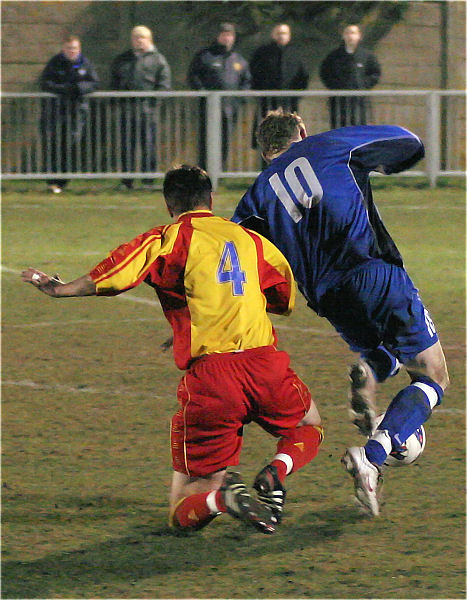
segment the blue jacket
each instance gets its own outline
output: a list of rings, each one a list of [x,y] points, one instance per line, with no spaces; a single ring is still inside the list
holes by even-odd
[[[99,84],[99,78],[93,66],[87,58],[82,55],[80,55],[77,61],[73,63],[64,56],[62,52],[52,58],[47,64],[40,77],[40,86],[42,90],[67,97],[79,103],[81,107],[86,107],[87,103],[83,96],[96,90]]]

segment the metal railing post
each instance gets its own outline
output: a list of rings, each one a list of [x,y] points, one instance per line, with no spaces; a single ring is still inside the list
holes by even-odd
[[[135,170],[130,161],[134,142],[140,156],[141,148],[137,139],[141,124],[126,127],[127,106],[146,100],[161,103],[160,127],[157,149],[161,164],[154,176],[160,178],[173,162],[196,156],[206,166],[216,187],[220,178],[255,178],[258,174],[258,151],[250,146],[254,115],[249,104],[239,109],[235,132],[229,141],[231,157],[226,165],[222,156],[225,152],[222,114],[223,100],[239,96],[255,106],[259,98],[277,97],[277,91],[225,91],[96,92],[90,95],[90,103],[97,102],[86,132],[93,137],[85,140],[88,161],[75,165],[61,160],[61,151],[70,163],[71,142],[66,127],[62,127],[55,112],[60,109],[58,96],[43,92],[0,92],[0,98],[3,108],[2,129],[4,149],[1,167],[2,179],[48,179],[65,174],[67,179],[135,178],[146,179],[147,171]],[[426,145],[426,158],[421,169],[414,168],[399,174],[403,176],[425,176],[433,187],[440,176],[465,176],[464,154],[465,138],[465,92],[461,90],[333,90],[331,94],[337,98],[365,96],[374,100],[375,122],[381,124],[398,124],[421,134]],[[328,129],[328,120],[322,105],[330,94],[329,90],[307,91],[291,91],[286,95],[301,99],[303,117],[307,120],[313,117],[313,128],[319,131]],[[443,98],[449,100],[449,128],[443,127]],[[180,121],[180,104],[185,98],[189,104]],[[34,99],[33,107],[29,108],[30,99]],[[200,111],[193,110],[198,104]]]
[[[426,169],[430,187],[435,187],[440,170],[440,129],[441,125],[440,116],[440,97],[438,93],[434,91],[427,93],[426,99]]]
[[[218,181],[222,168],[222,160],[221,139],[222,133],[221,110],[221,94],[212,91],[207,98],[207,107],[206,120],[207,118],[206,135],[207,169],[213,185],[214,190],[217,189]]]

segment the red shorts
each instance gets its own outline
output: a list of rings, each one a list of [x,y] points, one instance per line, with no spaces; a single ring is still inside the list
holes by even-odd
[[[289,430],[294,429],[308,411],[311,404],[311,396],[307,387],[289,366],[290,359],[287,353],[277,350],[272,346],[247,350],[243,352],[206,355],[195,362],[182,379],[177,390],[177,396],[181,407],[172,419],[171,438],[172,461],[174,470],[193,476],[204,476],[238,463],[242,444],[243,425],[253,421],[275,437],[286,435]]]

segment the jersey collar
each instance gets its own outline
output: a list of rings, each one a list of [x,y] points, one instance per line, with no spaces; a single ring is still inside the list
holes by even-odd
[[[184,221],[194,217],[200,217],[213,216],[213,212],[208,209],[197,209],[199,210],[188,211],[183,213],[178,216],[177,222]]]

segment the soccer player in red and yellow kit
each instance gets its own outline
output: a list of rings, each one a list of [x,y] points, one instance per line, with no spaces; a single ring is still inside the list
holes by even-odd
[[[177,366],[186,371],[178,387],[179,409],[172,419],[171,440],[173,475],[170,499],[170,523],[182,529],[200,529],[217,515],[226,512],[252,525],[265,534],[273,533],[281,518],[285,498],[284,479],[316,457],[322,438],[321,419],[307,387],[289,366],[289,355],[276,349],[276,335],[266,312],[288,314],[295,303],[295,286],[290,267],[283,255],[265,238],[212,213],[212,185],[207,173],[199,168],[185,165],[167,172],[164,182],[164,196],[173,224],[156,227],[114,250],[88,274],[66,284],[31,267],[23,272],[21,278],[49,296],[60,297],[119,294],[145,282],[157,293],[165,315],[173,329],[173,351]],[[258,474],[253,485],[256,497],[246,487],[238,473],[226,471],[226,467],[239,464],[243,426],[252,420],[278,439],[276,456]]]

